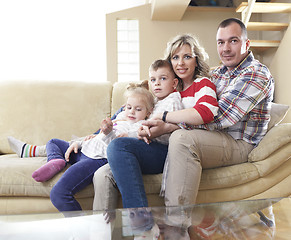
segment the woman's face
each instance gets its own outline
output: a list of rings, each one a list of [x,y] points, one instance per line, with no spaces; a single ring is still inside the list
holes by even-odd
[[[195,69],[197,65],[196,61],[196,57],[193,54],[189,45],[188,44],[184,44],[175,51],[171,59],[171,61],[174,71],[178,77],[182,79],[184,83],[184,81],[193,81]]]

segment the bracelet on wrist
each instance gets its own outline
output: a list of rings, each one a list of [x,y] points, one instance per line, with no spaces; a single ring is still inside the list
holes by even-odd
[[[166,122],[166,117],[168,113],[168,111],[164,111],[162,118],[162,121]]]

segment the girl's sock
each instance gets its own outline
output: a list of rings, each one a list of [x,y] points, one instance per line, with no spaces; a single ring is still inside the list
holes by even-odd
[[[63,159],[52,159],[44,165],[35,171],[33,172],[32,177],[34,179],[38,182],[44,182],[50,179],[63,169],[66,165],[66,161]]]
[[[46,151],[46,145],[39,146],[33,145],[28,144],[19,140],[14,138],[14,137],[9,136],[8,139],[9,144],[11,149],[21,158],[30,157],[40,157],[47,156]]]

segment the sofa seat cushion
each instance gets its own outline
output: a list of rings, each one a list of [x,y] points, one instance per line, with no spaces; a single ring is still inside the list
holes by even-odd
[[[232,187],[252,181],[259,178],[259,173],[257,168],[253,164],[249,163],[242,163],[242,164],[223,167],[211,169],[203,169],[201,179],[199,190],[205,190]]]
[[[20,158],[15,154],[7,154],[5,155],[0,155],[0,184],[1,188],[0,192],[0,196],[7,196],[46,197],[50,197],[50,192],[52,188],[59,179],[68,166],[49,181],[41,183],[35,181],[31,176],[34,171],[46,163],[46,157],[26,158]],[[83,190],[76,194],[76,198],[84,198],[93,197],[94,193],[93,184],[91,184]]]
[[[265,159],[257,162],[248,162],[236,165],[210,169],[203,169],[201,179],[199,190],[209,190],[227,188],[231,188],[237,186],[242,185],[260,178],[266,177],[277,169],[290,159],[291,155],[291,143],[288,143],[273,153]],[[158,174],[156,175],[144,175],[143,177],[145,188],[146,194],[152,194],[159,193],[161,185],[162,174]]]
[[[253,164],[249,163],[243,163],[243,164],[211,169],[203,169],[199,190],[205,190],[232,187],[252,181],[260,177],[257,167]],[[144,175],[143,178],[144,182],[145,190],[147,194],[159,193],[161,186],[162,174],[158,174],[156,175]]]
[[[162,174],[156,174],[152,175],[143,175],[143,180],[146,194],[158,194],[160,192],[162,179]]]

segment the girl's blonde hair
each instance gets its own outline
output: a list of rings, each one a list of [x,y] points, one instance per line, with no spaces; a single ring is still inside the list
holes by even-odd
[[[146,106],[147,111],[150,113],[153,111],[154,105],[154,98],[152,94],[149,90],[148,80],[145,80],[140,83],[129,83],[124,94],[124,97],[127,99],[129,97],[137,94],[141,96],[143,99]]]
[[[197,38],[190,34],[184,34],[182,35],[178,35],[171,40],[167,45],[167,48],[165,52],[165,59],[169,61],[171,64],[171,59],[178,48],[182,47],[183,45],[188,44],[190,47],[192,51],[193,57],[197,58],[196,59],[197,66],[194,73],[194,78],[193,80],[200,77],[206,77],[210,78],[210,68],[207,62],[208,62],[209,57],[207,53],[204,48],[200,45]],[[177,77],[179,80],[178,89],[179,91],[184,88],[183,87],[183,82]]]

